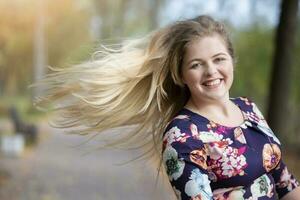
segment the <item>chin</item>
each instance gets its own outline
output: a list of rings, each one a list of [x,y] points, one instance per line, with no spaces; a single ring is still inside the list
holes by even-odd
[[[226,92],[222,92],[213,94],[207,94],[206,96],[207,98],[212,100],[217,101],[229,98],[229,93],[227,90]]]

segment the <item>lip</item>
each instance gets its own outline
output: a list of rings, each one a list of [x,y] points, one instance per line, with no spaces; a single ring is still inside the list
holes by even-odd
[[[211,90],[215,90],[219,88],[223,83],[223,79],[221,77],[220,79],[218,78],[216,79],[211,79],[207,80],[201,84],[205,87],[205,88]],[[218,84],[210,85],[204,84],[210,81],[215,81],[216,80],[220,80]]]

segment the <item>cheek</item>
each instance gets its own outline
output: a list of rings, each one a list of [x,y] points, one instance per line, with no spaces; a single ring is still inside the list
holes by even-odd
[[[228,70],[223,71],[223,73],[226,79],[225,81],[229,86],[229,88],[232,84],[233,82],[234,72],[233,74],[233,69],[231,68],[226,69]]]
[[[232,69],[228,69],[226,72],[226,73],[229,78],[233,78],[233,70]]]
[[[200,78],[200,75],[197,73],[195,73],[191,71],[190,71],[186,73],[185,76],[186,84],[191,84],[198,83]]]
[[[222,74],[227,77],[230,78],[234,77],[233,76],[233,67],[231,66],[223,66],[222,68],[221,66],[222,72]]]

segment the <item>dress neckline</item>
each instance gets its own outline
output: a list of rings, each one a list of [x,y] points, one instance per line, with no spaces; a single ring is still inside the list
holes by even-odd
[[[247,121],[247,116],[246,118],[245,114],[240,106],[237,102],[234,101],[237,99],[233,98],[230,98],[231,101],[237,106],[241,113],[243,118],[243,122],[241,124],[234,126],[225,125],[214,121],[209,119],[206,117],[189,109],[190,108],[183,107],[183,111],[184,110],[191,114],[192,115],[197,117],[198,118],[203,119],[209,123],[212,123],[220,127],[223,127],[227,129],[234,129],[245,125]]]

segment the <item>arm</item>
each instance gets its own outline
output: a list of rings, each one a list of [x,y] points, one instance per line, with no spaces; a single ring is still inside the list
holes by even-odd
[[[172,126],[166,133],[164,140],[165,147],[163,153],[163,161],[168,176],[171,184],[176,195],[178,199],[187,200],[195,200],[200,199],[205,200],[209,200],[213,199],[209,181],[206,163],[206,154],[203,143],[199,139],[195,139],[192,134],[190,128],[190,123],[185,123],[181,124],[176,124],[176,126]]]
[[[288,193],[280,199],[283,200],[300,200],[300,188],[299,186],[295,188],[295,189]]]
[[[276,190],[280,199],[287,200],[300,200],[300,190],[299,183],[295,178],[288,170],[287,166],[283,163],[282,158],[281,159],[277,167],[273,170],[272,175],[276,184]],[[263,123],[258,124],[258,126],[262,127],[266,127],[266,128],[271,131],[264,132],[270,137],[278,144],[280,145],[280,141],[278,139],[273,133],[267,124],[262,114],[254,103],[252,103],[253,107],[253,111],[256,113]]]
[[[276,184],[275,184],[279,199],[292,200],[300,200],[300,194],[299,183],[294,177],[288,170],[287,167],[282,160],[281,160],[277,167],[273,170],[272,175]]]

